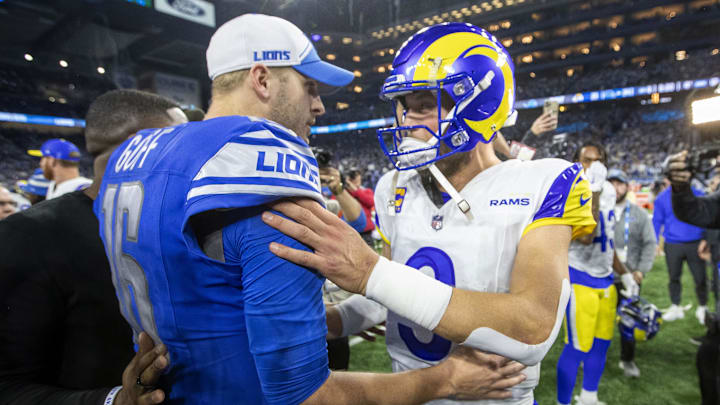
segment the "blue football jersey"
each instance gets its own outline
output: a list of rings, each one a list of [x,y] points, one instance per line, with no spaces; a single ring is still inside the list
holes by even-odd
[[[112,276],[122,313],[137,335],[142,330],[169,347],[170,366],[160,385],[167,390],[169,404],[298,404],[312,394],[329,376],[325,338],[326,330],[321,290],[324,279],[315,272],[278,258],[268,251],[268,243],[275,241],[301,249],[308,249],[264,224],[260,218],[265,204],[283,197],[304,196],[322,202],[317,164],[307,144],[293,133],[270,121],[248,117],[233,116],[188,123],[173,127],[141,131],[116,149],[110,158],[94,208],[100,223],[100,232],[112,268]],[[233,222],[222,227],[222,258],[210,258],[203,252],[190,220],[195,214],[233,212]]]

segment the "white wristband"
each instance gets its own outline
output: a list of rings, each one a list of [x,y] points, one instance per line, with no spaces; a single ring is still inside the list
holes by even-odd
[[[391,311],[430,331],[435,330],[446,310],[452,294],[452,287],[425,275],[416,269],[405,265],[393,262],[381,256],[368,279],[365,296],[381,304]]]
[[[115,398],[121,390],[123,386],[117,386],[111,389],[111,390],[106,397],[103,403],[103,405],[112,405],[115,399]]]

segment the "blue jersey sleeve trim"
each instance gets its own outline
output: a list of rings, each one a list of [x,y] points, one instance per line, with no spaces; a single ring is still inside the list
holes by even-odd
[[[347,221],[343,214],[343,220],[344,220],[354,229],[358,232],[363,232],[365,228],[367,225],[367,218],[364,212],[364,210],[361,210],[361,212],[357,219],[351,222]]]
[[[317,193],[317,188],[313,187],[302,181],[288,179],[253,176],[255,177],[248,176],[250,177],[206,177],[191,183],[191,188],[194,188],[213,184],[246,184],[251,185],[274,186],[303,189]]]
[[[555,180],[551,186],[540,208],[533,218],[533,221],[544,218],[555,217],[562,217],[567,199],[574,185],[583,178],[579,175],[582,166],[577,163],[572,165],[562,172]]]

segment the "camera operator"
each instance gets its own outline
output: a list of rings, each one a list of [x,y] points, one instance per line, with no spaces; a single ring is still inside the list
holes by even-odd
[[[696,196],[689,185],[693,174],[688,163],[688,151],[683,151],[670,157],[666,168],[672,189],[672,205],[675,215],[683,221],[701,227],[715,229],[720,229],[720,191],[704,196]],[[720,322],[717,315],[720,305],[716,302],[716,313],[706,315],[707,334],[703,339],[696,358],[696,363],[700,379],[700,385],[703,405],[716,404],[720,402]],[[712,270],[718,272],[717,267]]]
[[[368,222],[372,222],[366,215],[361,204],[348,190],[346,186],[346,180],[340,171],[336,168],[330,165],[332,158],[330,152],[320,148],[315,148],[315,155],[318,163],[321,186],[328,187],[332,194],[332,196],[339,204],[343,219],[352,227],[360,233],[364,231]]]

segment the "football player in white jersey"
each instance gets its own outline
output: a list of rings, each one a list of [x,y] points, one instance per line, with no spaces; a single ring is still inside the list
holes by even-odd
[[[378,257],[349,226],[309,200],[285,201],[272,206],[297,222],[266,212],[263,218],[268,224],[310,246],[315,252],[303,252],[273,243],[269,249],[279,256],[317,270],[346,290],[364,295],[354,297],[328,311],[329,334],[353,334],[387,317],[387,344],[394,371],[429,367],[446,357],[457,343],[501,355],[526,364],[526,380],[514,388],[511,400],[477,402],[531,405],[539,376],[539,364],[556,338],[570,294],[567,259],[571,239],[591,232],[595,225],[591,212],[589,183],[581,176],[581,166],[557,159],[533,161],[508,160],[502,163],[494,153],[492,142],[497,131],[512,117],[515,93],[512,58],[493,35],[469,24],[451,23],[430,27],[415,34],[398,50],[391,75],[385,82],[381,95],[395,106],[397,126],[379,131],[381,145],[397,170],[387,173],[377,184],[375,195],[378,228],[386,242],[385,257]]]
[[[579,364],[583,363],[583,384],[581,394],[575,398],[578,405],[599,405],[605,403],[598,400],[597,393],[599,384],[605,365],[608,349],[613,336],[618,295],[613,282],[613,270],[621,275],[624,288],[623,294],[630,296],[638,294],[638,287],[631,274],[620,261],[615,253],[613,237],[616,219],[614,210],[616,195],[614,187],[606,180],[607,170],[604,165],[607,161],[606,151],[599,143],[587,142],[578,149],[575,158],[585,168],[593,193],[593,214],[598,224],[594,232],[572,242],[569,251],[569,273],[573,291],[566,313],[566,330],[565,345],[557,365],[557,396],[559,404],[570,404]]]

